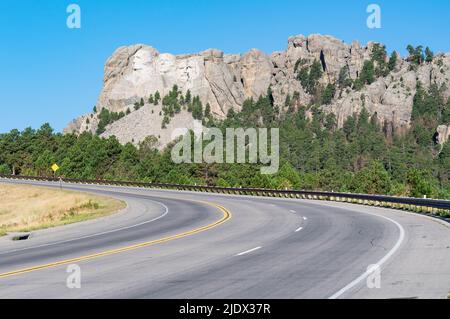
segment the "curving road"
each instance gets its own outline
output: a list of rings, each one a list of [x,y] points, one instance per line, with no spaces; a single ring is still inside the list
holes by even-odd
[[[109,217],[35,232],[29,240],[13,242],[5,237],[0,238],[0,298],[256,298],[446,298],[450,290],[450,229],[448,223],[427,217],[393,210],[340,203],[155,190],[106,186],[80,185],[64,185],[65,189],[103,194],[126,201],[128,205],[125,210]],[[68,265],[77,264],[81,270],[81,289],[69,289],[66,285]],[[375,283],[377,278],[366,269],[371,264],[380,264],[380,288],[369,288],[366,282]],[[51,183],[32,183],[39,185],[58,187]]]

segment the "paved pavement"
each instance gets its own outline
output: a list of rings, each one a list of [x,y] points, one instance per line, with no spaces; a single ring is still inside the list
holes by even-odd
[[[329,202],[155,190],[109,186],[66,185],[66,189],[103,194],[127,201],[128,207],[117,214],[96,220],[34,232],[29,240],[14,241],[0,237],[0,298],[341,298],[446,298],[450,290],[450,228],[448,224],[425,216],[388,209]],[[77,264],[81,271],[81,289],[69,289],[66,284],[68,276],[67,266]],[[371,264],[379,264],[380,276],[377,271],[366,271]],[[35,184],[58,187],[57,184],[36,182]]]

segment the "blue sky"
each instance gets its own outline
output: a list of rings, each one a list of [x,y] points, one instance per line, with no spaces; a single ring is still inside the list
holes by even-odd
[[[81,114],[90,111],[95,104],[102,85],[104,63],[117,47],[137,43],[151,44],[161,52],[182,53],[196,52],[212,47],[218,48],[228,53],[241,53],[253,48],[258,48],[268,53],[285,49],[289,35],[319,33],[333,35],[347,42],[357,39],[362,43],[372,40],[385,43],[389,51],[396,49],[405,55],[406,44],[427,45],[437,52],[450,52],[450,1],[378,0],[305,1],[295,0],[216,0],[146,0],[111,1],[101,0],[27,0],[0,0],[0,79],[1,95],[0,132],[5,132],[15,128],[22,129],[29,126],[36,128],[48,121],[58,132],[72,119]],[[373,2],[381,6],[382,12],[382,29],[369,29],[366,25],[366,7]],[[66,7],[74,2],[81,7],[82,28],[78,30],[68,29],[66,25]]]

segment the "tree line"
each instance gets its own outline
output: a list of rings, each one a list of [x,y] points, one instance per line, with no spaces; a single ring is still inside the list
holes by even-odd
[[[335,116],[314,105],[309,106],[289,107],[284,111],[274,105],[270,88],[267,94],[256,100],[250,99],[246,100],[240,112],[231,109],[224,120],[218,120],[211,117],[203,118],[204,124],[224,130],[228,127],[270,127],[280,128],[280,171],[273,175],[261,175],[257,164],[174,164],[171,160],[172,143],[163,150],[157,150],[157,137],[150,136],[136,146],[130,143],[121,145],[115,137],[101,138],[95,134],[85,132],[80,135],[55,133],[49,125],[45,124],[37,130],[29,128],[22,131],[14,130],[0,135],[0,173],[30,175],[49,176],[53,174],[49,166],[56,162],[61,168],[58,174],[69,178],[134,180],[138,181],[240,187],[258,187],[280,189],[301,189],[399,195],[421,197],[450,198],[450,142],[441,147],[433,140],[436,124],[448,119],[450,101],[443,101],[440,88],[432,86],[428,91],[419,86],[414,101],[412,127],[406,134],[387,135],[385,127],[365,110],[348,118],[342,128],[337,128]],[[295,96],[288,104],[295,105]],[[306,116],[306,112],[312,112],[312,118]],[[173,105],[169,100],[165,105]]]

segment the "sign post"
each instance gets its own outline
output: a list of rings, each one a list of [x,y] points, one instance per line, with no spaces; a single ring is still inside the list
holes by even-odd
[[[52,169],[54,173],[57,173],[55,172],[61,168],[59,167],[56,163],[52,165],[51,168]]]
[[[54,177],[56,177],[56,172],[61,168],[55,163],[51,166],[51,170],[52,169],[54,173]],[[60,188],[62,191],[62,178],[60,176],[59,180]]]

